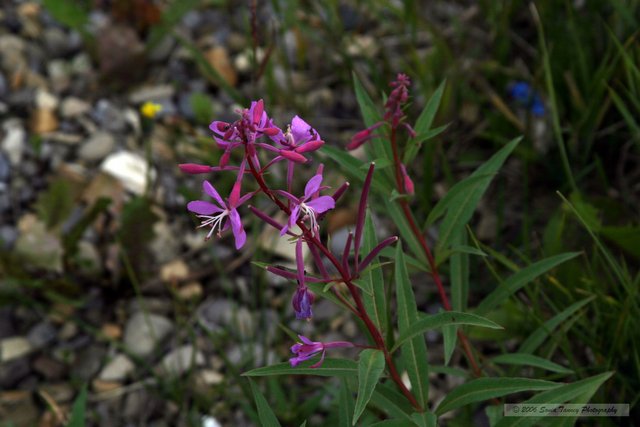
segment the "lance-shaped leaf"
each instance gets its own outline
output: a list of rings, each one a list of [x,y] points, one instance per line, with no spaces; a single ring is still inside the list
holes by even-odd
[[[485,314],[505,301],[511,295],[538,277],[560,264],[579,255],[579,252],[561,254],[544,259],[526,267],[511,276],[502,284],[487,296],[479,305],[475,311],[479,314]]]
[[[501,326],[490,320],[480,316],[473,314],[461,312],[447,311],[440,313],[425,317],[409,325],[407,329],[399,335],[394,346],[391,351],[395,351],[407,341],[430,330],[439,328],[450,325],[471,325],[485,327],[493,329],[503,329]]]
[[[384,337],[388,327],[388,311],[386,290],[383,273],[381,269],[367,269],[361,272],[361,277],[368,291],[362,295],[366,311],[374,323],[379,329]],[[373,248],[378,247],[375,229],[369,209],[365,219],[363,246],[363,251],[373,253]],[[362,262],[361,269],[366,267],[366,263]],[[372,259],[377,262],[375,255]],[[369,259],[368,255],[365,260]]]
[[[556,328],[575,313],[595,298],[595,296],[591,296],[591,297],[584,299],[573,304],[547,321],[533,332],[521,345],[518,350],[519,353],[534,353],[539,347]]]
[[[443,126],[436,129],[431,129],[432,124],[440,104],[446,83],[446,79],[437,88],[428,101],[415,123],[414,130],[417,135],[408,142],[404,157],[404,163],[409,164],[411,163],[419,151],[422,142],[442,132],[448,126]]]
[[[354,240],[354,246],[355,272],[357,273],[359,270],[358,266],[359,262],[359,252],[362,235],[365,223],[365,218],[367,207],[367,202],[374,171],[375,167],[375,163],[371,163],[366,177],[362,189],[357,218]]]
[[[402,356],[412,387],[411,391],[414,395],[420,404],[426,407],[428,403],[428,364],[426,343],[422,336],[418,336],[407,340],[402,347]],[[402,245],[399,243],[396,250],[396,261],[395,280],[397,305],[398,328],[401,335],[407,333],[411,330],[412,326],[418,319],[418,313],[414,295],[404,258],[404,254],[402,250]]]
[[[489,175],[490,177],[485,179],[479,179],[475,185],[460,194],[448,203],[447,213],[442,222],[439,229],[439,238],[436,250],[436,255],[444,249],[450,246],[452,237],[463,229],[473,214],[479,201],[491,182],[491,176],[496,173],[522,138],[518,138],[511,141],[495,154],[485,163],[477,169],[468,179],[475,179],[480,176]]]
[[[528,366],[535,367],[558,373],[569,374],[573,372],[573,371],[539,356],[523,353],[513,353],[509,354],[505,354],[497,356],[492,359],[493,363]]]
[[[355,425],[365,409],[374,391],[385,366],[385,361],[383,351],[372,349],[366,349],[361,352],[358,364],[358,391],[353,418],[352,425]]]
[[[254,399],[258,410],[258,415],[260,422],[261,426],[270,427],[280,427],[280,424],[272,410],[268,402],[264,396],[260,391],[257,386],[253,381],[249,380]]]
[[[341,386],[339,391],[338,402],[338,407],[339,427],[351,427],[351,421],[353,416],[354,410],[354,402],[349,383],[346,378],[341,378]]]
[[[526,404],[535,404],[562,403],[587,395],[593,395],[598,388],[608,379],[613,375],[613,372],[607,372],[582,380],[577,381],[573,383],[560,385],[550,390],[537,394],[523,403]],[[497,423],[495,427],[527,427],[540,424],[540,418],[536,417],[504,417]]]
[[[251,377],[277,375],[305,375],[328,376],[344,377],[357,375],[357,365],[354,361],[346,359],[325,358],[321,366],[311,369],[311,365],[315,364],[318,360],[310,360],[302,362],[298,366],[293,367],[287,362],[276,364],[269,366],[257,368],[244,373],[243,376]]]
[[[397,418],[403,418],[407,421],[411,421],[410,414],[415,410],[408,401],[405,396],[396,391],[397,388],[381,382],[375,389],[371,399],[371,404],[388,414],[389,416]]]
[[[447,412],[471,403],[482,401],[515,393],[527,391],[547,390],[559,386],[559,384],[554,382],[542,380],[523,378],[477,378],[456,388],[449,393],[438,406],[435,412],[438,416]]]

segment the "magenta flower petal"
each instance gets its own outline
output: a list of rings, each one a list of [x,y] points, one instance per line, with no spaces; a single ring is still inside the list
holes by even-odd
[[[291,122],[291,133],[297,145],[302,144],[311,137],[310,131],[312,130],[311,126],[301,118],[296,115]]]
[[[211,166],[196,164],[189,163],[187,164],[180,164],[179,167],[180,168],[182,172],[190,174],[197,174],[208,173],[212,171]]]
[[[335,200],[330,196],[321,196],[317,198],[305,203],[316,211],[317,214],[320,214],[335,207]]]
[[[298,335],[298,336],[303,343],[308,345],[312,345],[317,344],[306,337],[301,335]]]
[[[217,213],[223,212],[223,210],[217,206],[209,202],[205,201],[201,201],[196,201],[188,202],[187,206],[188,210],[197,214],[204,215],[211,215]]]
[[[324,141],[320,140],[313,140],[315,141],[310,141],[300,146],[295,149],[295,152],[300,154],[309,152],[314,151],[320,148],[324,145]]]
[[[217,202],[221,208],[227,205],[225,203],[219,194],[215,189],[208,181],[204,181],[203,184],[203,190]]]
[[[298,154],[297,152],[289,150],[279,150],[279,155],[287,159],[288,160],[298,163],[305,163],[308,161],[307,160],[302,154]]]
[[[304,199],[307,200],[311,198],[319,189],[323,178],[322,175],[318,174],[311,178],[306,185],[304,193]]]
[[[230,218],[231,225],[235,239],[235,243],[236,249],[240,249],[245,243],[247,238],[246,233],[243,228],[241,220],[239,214],[236,209],[230,211],[229,219]]]

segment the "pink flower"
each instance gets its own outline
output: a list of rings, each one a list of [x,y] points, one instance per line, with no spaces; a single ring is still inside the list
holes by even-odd
[[[321,352],[322,352],[321,358],[318,362],[311,366],[311,368],[316,368],[320,366],[324,360],[326,349],[344,347],[354,347],[354,344],[346,341],[337,341],[325,343],[318,342],[314,342],[299,334],[299,337],[302,343],[296,343],[291,348],[292,353],[296,354],[296,357],[290,358],[290,363],[293,368],[300,363],[311,358]]]
[[[296,243],[296,248],[297,280],[297,289],[293,296],[292,303],[297,319],[301,320],[304,319],[309,320],[312,316],[312,305],[315,299],[315,295],[308,288],[305,283],[305,276],[303,252],[302,247],[303,241],[300,237]]]
[[[298,198],[283,190],[278,190],[277,193],[283,196],[290,200],[291,204],[291,212],[288,223],[281,230],[280,235],[285,235],[289,228],[294,226],[302,213],[302,218],[308,218],[310,222],[310,228],[314,234],[318,229],[317,216],[335,207],[335,200],[329,196],[316,196],[321,188],[321,183],[323,178],[321,174],[317,174],[309,180],[306,185],[303,197]]]
[[[240,249],[246,242],[246,236],[237,207],[239,206],[251,197],[254,193],[249,193],[240,197],[241,180],[239,178],[234,185],[230,195],[226,202],[222,199],[214,187],[207,181],[203,182],[203,191],[213,198],[216,203],[198,200],[189,202],[187,206],[188,210],[197,214],[203,223],[198,227],[210,227],[210,230],[204,240],[208,240],[216,230],[219,238],[222,231],[228,229],[230,225],[235,238],[235,245],[236,249]]]

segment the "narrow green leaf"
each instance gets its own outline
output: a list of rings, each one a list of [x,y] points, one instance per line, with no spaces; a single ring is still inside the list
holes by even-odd
[[[353,398],[348,382],[345,378],[341,378],[341,385],[339,395],[338,409],[339,421],[339,427],[351,427],[351,421],[353,417],[354,411],[354,402]]]
[[[382,373],[385,367],[385,361],[383,351],[371,349],[365,349],[360,354],[358,365],[358,391],[352,423],[354,426],[364,411],[372,395]]]
[[[480,326],[495,329],[504,329],[501,326],[486,318],[473,314],[461,312],[448,311],[425,317],[411,324],[403,331],[399,335],[394,346],[391,350],[392,352],[409,340],[418,335],[422,335],[427,331],[449,325],[467,325]]]
[[[414,160],[423,144],[425,142],[431,139],[444,132],[449,126],[449,124],[447,124],[437,128],[429,130],[423,133],[417,134],[416,137],[410,140],[404,155],[403,158],[403,164],[411,164]]]
[[[491,178],[479,181],[471,190],[462,192],[450,201],[448,209],[439,229],[439,239],[436,249],[436,253],[450,246],[452,237],[464,227],[470,219],[479,201],[485,192],[491,182]],[[521,140],[521,138],[516,138],[503,147],[486,162],[481,166],[467,179],[474,178],[485,175],[493,176],[500,168],[510,154]]]
[[[392,417],[403,418],[406,420],[410,420],[410,415],[414,410],[405,397],[397,391],[394,387],[384,383],[380,383],[375,389],[370,402],[372,404]]]
[[[539,347],[554,330],[567,319],[595,298],[594,295],[573,304],[547,321],[533,332],[520,346],[517,353],[525,353],[530,354],[536,351]]]
[[[403,419],[387,419],[389,420],[384,420],[373,424],[369,427],[405,427],[413,425],[411,424],[407,424],[407,420]]]
[[[560,264],[579,255],[579,251],[561,254],[544,259],[528,266],[522,269],[507,279],[504,283],[500,285],[492,292],[477,306],[476,313],[484,315],[505,301],[510,296],[535,279]]]
[[[426,221],[426,225],[431,225],[437,220],[449,209],[455,209],[455,204],[460,201],[464,194],[476,192],[478,187],[479,188],[491,181],[496,174],[484,174],[480,175],[471,175],[451,187],[444,197],[441,198],[431,210]]]
[[[367,285],[368,293],[363,293],[363,301],[367,312],[376,326],[377,326],[385,337],[388,325],[386,293],[383,273],[380,268],[368,268],[360,274],[363,280]],[[364,236],[362,244],[362,253],[365,257],[378,243],[376,236],[376,230],[372,220],[371,211],[367,209],[364,228]],[[380,264],[377,257],[371,264]]]
[[[608,379],[613,375],[613,372],[607,372],[582,380],[577,381],[573,383],[561,385],[550,390],[537,394],[523,403],[539,404],[544,403],[563,403],[588,393],[592,394]],[[496,425],[496,427],[525,427],[534,425],[538,425],[540,421],[540,417],[503,417]]]
[[[326,144],[320,149],[320,153],[326,155],[338,164],[348,177],[358,180],[360,182],[364,182],[365,177],[369,167],[369,162],[363,162],[345,151],[335,147]],[[373,177],[372,184],[372,189],[379,194],[390,194],[393,189],[393,185],[390,185],[388,181],[384,180],[377,172]]]
[[[69,0],[44,0],[43,5],[55,20],[69,27],[78,31],[83,32],[85,26],[89,20],[89,15],[87,7],[87,2],[81,2]]]
[[[435,412],[438,416],[447,412],[474,402],[484,401],[492,398],[501,397],[510,394],[526,391],[547,390],[559,386],[559,384],[554,382],[542,380],[523,378],[477,378],[457,387],[448,394],[438,406]]]
[[[361,111],[366,127],[370,127],[371,126],[380,120],[380,115],[375,104],[360,81],[355,72],[352,73],[354,88],[357,101]]]
[[[413,413],[411,417],[415,425],[419,427],[437,427],[437,416],[431,412],[426,411],[424,412],[417,412]]]
[[[384,199],[384,203],[386,212],[398,228],[401,237],[404,242],[406,242],[410,250],[411,250],[417,261],[423,263],[423,267],[421,269],[428,271],[428,262],[419,241],[414,234],[406,218],[396,202],[394,203]]]
[[[261,426],[270,427],[279,427],[280,424],[272,410],[268,402],[260,391],[254,381],[249,380],[255,403],[256,403],[257,408]]]
[[[442,327],[443,341],[444,363],[446,365],[448,365],[455,350],[457,342],[457,325],[446,325]]]
[[[73,404],[72,410],[69,422],[66,427],[84,427],[86,424],[86,415],[87,393],[87,385],[85,384],[81,389]]]
[[[427,407],[428,403],[428,364],[426,344],[424,338],[420,335],[406,341],[402,347],[402,356],[412,387],[412,392],[418,401],[423,407]],[[411,332],[414,324],[418,319],[418,313],[414,295],[405,262],[401,243],[398,243],[396,250],[396,259],[395,280],[397,304],[398,330],[401,336]]]
[[[453,311],[465,311],[467,308],[469,276],[469,258],[468,254],[459,252],[453,252],[450,261],[451,298]],[[444,362],[447,366],[457,345],[457,327],[453,325],[443,327],[444,349]],[[467,237],[466,230],[462,229],[452,237],[452,243],[457,248],[464,246],[467,242]]]
[[[492,361],[499,364],[517,365],[530,366],[545,369],[552,372],[567,374],[573,373],[573,371],[560,365],[538,356],[524,353],[512,353],[510,354],[505,354],[494,357]]]
[[[305,375],[328,376],[344,377],[357,375],[357,366],[354,361],[346,359],[338,359],[326,358],[320,367],[314,368],[309,367],[318,361],[312,360],[306,361],[295,367],[293,367],[287,362],[277,364],[269,366],[257,368],[244,373],[243,376],[252,377],[274,375]]]

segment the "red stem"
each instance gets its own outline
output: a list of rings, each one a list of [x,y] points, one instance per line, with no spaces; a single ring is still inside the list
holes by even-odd
[[[398,199],[405,216],[415,237],[417,238],[425,254],[429,264],[431,275],[437,287],[440,298],[444,307],[447,311],[451,311],[452,308],[441,280],[435,260],[428,246],[425,238],[419,227],[418,227],[412,214],[407,199]],[[401,194],[404,193],[401,171],[401,166],[396,139],[396,128],[392,127],[390,136],[394,162],[397,191]],[[482,376],[482,372],[477,363],[474,356],[469,342],[465,334],[458,328],[457,334],[467,359],[472,368],[474,375],[478,377]]]
[[[329,260],[337,270],[348,289],[356,305],[356,311],[353,313],[358,316],[365,324],[376,344],[376,348],[383,352],[391,377],[398,387],[414,408],[418,411],[423,412],[424,408],[419,404],[413,395],[404,384],[389,352],[380,331],[368,315],[357,287],[353,284],[349,273],[343,268],[342,264],[320,240],[306,227],[301,219],[298,224],[303,233],[305,240],[314,244]],[[290,215],[290,209],[278,199],[269,188],[263,178],[257,171],[250,156],[246,156],[250,170],[264,194],[268,196],[285,214]]]

